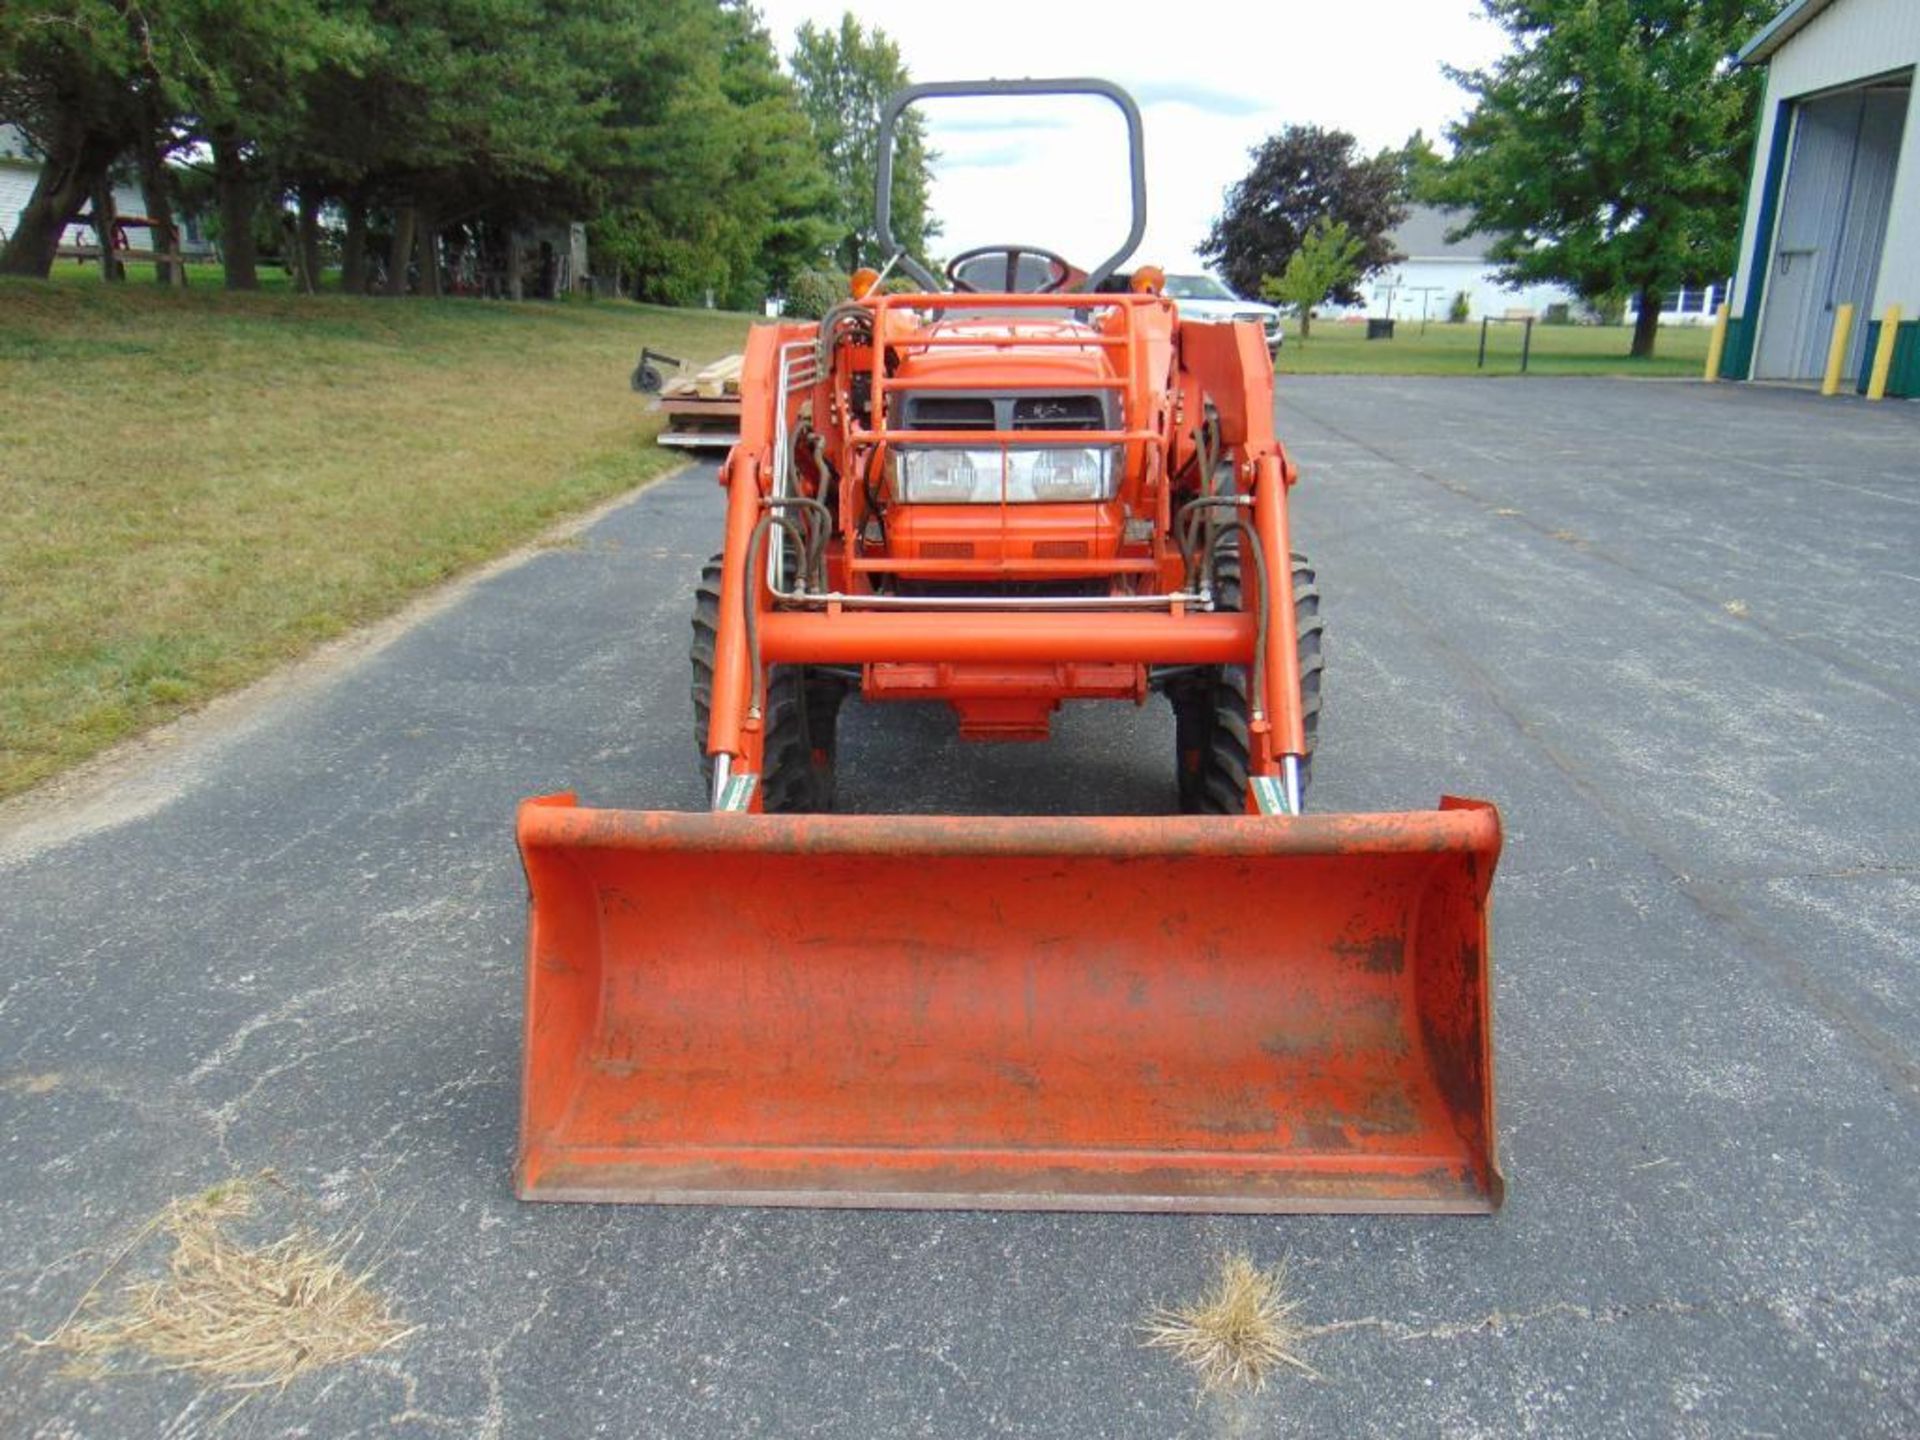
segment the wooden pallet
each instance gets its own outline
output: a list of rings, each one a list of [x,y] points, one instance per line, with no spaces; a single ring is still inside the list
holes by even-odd
[[[712,363],[691,376],[682,376],[669,380],[662,389],[658,405],[667,417],[667,424],[656,443],[683,448],[728,448],[739,441],[741,408],[739,380],[745,357],[735,354]]]
[[[704,398],[696,396],[663,396],[658,403],[667,420],[666,427],[656,440],[660,445],[684,448],[728,448],[739,441],[741,420],[741,402],[737,394],[720,398]]]

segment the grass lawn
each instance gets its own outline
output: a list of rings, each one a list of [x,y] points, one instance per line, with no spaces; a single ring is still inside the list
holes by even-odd
[[[50,273],[50,283],[62,285],[105,286],[97,259],[59,259]],[[271,294],[293,294],[294,290],[292,275],[277,261],[262,259],[255,268],[260,291]],[[224,266],[216,260],[195,260],[188,263],[189,289],[216,290],[224,287]],[[129,285],[135,287],[153,287],[156,282],[156,267],[151,261],[122,262]],[[322,291],[339,292],[338,271],[330,271],[323,276]]]
[[[1513,376],[1519,374],[1523,326],[1495,323],[1488,328],[1488,350],[1485,370],[1477,368],[1480,325],[1429,322],[1423,335],[1419,322],[1399,322],[1393,340],[1367,341],[1365,322],[1318,320],[1309,339],[1300,340],[1297,322],[1290,320],[1278,368],[1281,374],[1411,374]],[[1702,373],[1711,330],[1706,326],[1672,326],[1661,329],[1652,359],[1629,359],[1630,327],[1535,324],[1528,375],[1606,375],[1698,378]]]
[[[609,302],[548,305],[295,296],[285,289],[229,296],[203,268],[186,294],[98,283],[93,267],[60,266],[55,283],[0,281],[0,654],[0,796],[18,791],[101,748],[254,678],[323,640],[392,612],[418,591],[528,539],[556,519],[643,482],[676,460],[651,442],[659,422],[628,389],[628,375],[643,343],[697,361],[740,349],[749,317]]]

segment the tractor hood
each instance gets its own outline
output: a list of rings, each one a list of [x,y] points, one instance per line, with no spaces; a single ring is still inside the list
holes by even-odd
[[[1000,391],[1028,388],[1071,388],[1114,378],[1103,334],[1091,325],[1069,318],[1019,318],[938,321],[915,333],[941,339],[941,344],[919,348],[908,335],[896,341],[900,362],[893,382],[918,388],[937,389],[944,385],[975,388],[982,377],[991,377]],[[979,341],[977,345],[957,343],[962,339]]]

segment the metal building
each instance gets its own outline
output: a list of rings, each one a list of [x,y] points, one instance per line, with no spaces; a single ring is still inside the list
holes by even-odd
[[[1851,303],[1855,317],[1843,360],[1843,376],[1863,390],[1885,316],[1893,305],[1902,309],[1888,395],[1920,396],[1920,107],[1911,104],[1916,65],[1920,63],[1920,0],[1791,0],[1741,51],[1741,64],[1767,66],[1767,80],[1749,189],[1731,317],[1720,373],[1731,380],[1817,381],[1825,371],[1839,306]]]

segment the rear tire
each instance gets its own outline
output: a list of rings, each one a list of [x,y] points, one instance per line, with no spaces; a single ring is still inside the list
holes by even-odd
[[[763,809],[769,813],[799,813],[830,810],[834,800],[837,714],[845,693],[844,683],[801,666],[772,666],[769,671],[765,695],[763,772],[760,778]],[[694,730],[704,788],[711,796],[713,759],[707,752],[721,596],[722,557],[715,555],[703,567],[695,593],[690,654]]]
[[[1211,667],[1168,686],[1167,694],[1175,712],[1179,799],[1183,813],[1244,814],[1251,752],[1250,666]],[[1291,556],[1296,636],[1306,753],[1301,762],[1301,789],[1303,803],[1309,783],[1319,724],[1324,663],[1324,635],[1316,573],[1304,554]],[[1241,607],[1241,575],[1238,551],[1231,541],[1215,558],[1216,591],[1221,608],[1235,611]]]

